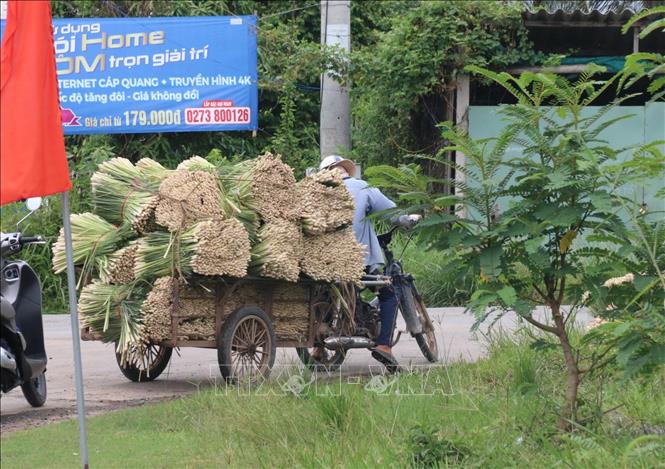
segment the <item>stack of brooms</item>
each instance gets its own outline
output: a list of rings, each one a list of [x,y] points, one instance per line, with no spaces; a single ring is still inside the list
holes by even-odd
[[[214,340],[216,328],[215,292],[205,280],[216,277],[233,278],[264,277],[283,281],[274,283],[272,311],[278,340],[302,340],[307,334],[310,315],[306,289],[297,283],[301,275],[321,282],[358,282],[363,273],[365,250],[356,241],[351,228],[355,205],[339,174],[331,171],[310,176],[297,183],[292,169],[277,156],[267,153],[255,159],[217,166],[197,156],[184,161],[173,171],[146,157],[135,164],[124,158],[115,158],[101,164],[91,180],[95,212],[71,215],[75,265],[79,268],[79,305],[82,325],[94,336],[106,342],[115,342],[123,361],[134,360],[130,350],[141,350],[144,345],[169,340]],[[247,282],[225,297],[225,315],[246,303],[263,306],[265,292]],[[58,273],[67,269],[62,232],[54,247],[53,269]]]

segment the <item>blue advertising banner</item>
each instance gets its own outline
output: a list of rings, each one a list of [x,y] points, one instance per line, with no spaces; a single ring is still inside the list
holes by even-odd
[[[82,134],[254,130],[258,128],[258,94],[256,17],[252,16],[226,17],[117,18],[54,19],[54,43],[64,130],[65,135]],[[4,20],[0,26],[4,33]]]

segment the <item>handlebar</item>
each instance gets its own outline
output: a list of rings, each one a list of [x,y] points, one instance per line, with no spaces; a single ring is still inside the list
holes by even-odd
[[[23,236],[19,231],[14,233],[2,233],[0,236],[0,253],[3,257],[7,255],[12,255],[17,253],[25,246],[29,244],[45,244],[45,240],[40,236]]]
[[[22,245],[37,243],[43,243],[44,239],[40,236],[22,236],[19,238],[21,246]]]

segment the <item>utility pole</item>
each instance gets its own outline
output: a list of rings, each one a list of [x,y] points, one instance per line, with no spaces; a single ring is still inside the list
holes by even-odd
[[[344,87],[328,74],[323,74],[321,78],[320,144],[320,155],[322,159],[331,154],[351,150],[350,119],[350,100],[348,87]],[[351,30],[350,25],[350,0],[321,0],[321,43],[327,45],[337,45],[348,52],[350,51]]]

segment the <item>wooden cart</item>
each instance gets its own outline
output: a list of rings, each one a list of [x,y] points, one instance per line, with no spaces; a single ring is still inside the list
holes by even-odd
[[[211,278],[199,279],[201,287],[206,289],[214,300],[214,329],[210,337],[195,339],[182,334],[182,322],[187,316],[182,313],[183,294],[178,287],[173,290],[170,339],[149,345],[138,353],[134,353],[129,361],[124,360],[116,353],[117,362],[123,374],[132,381],[150,381],[156,379],[167,366],[174,348],[181,347],[217,348],[220,372],[227,381],[235,382],[268,377],[275,360],[277,347],[294,347],[301,351],[313,347],[317,329],[316,318],[321,316],[321,308],[326,308],[326,293],[328,285],[305,279],[295,283],[263,278],[248,277],[241,279]],[[82,340],[100,340],[99,336],[84,328],[81,333]],[[301,292],[293,298],[284,297],[283,291]],[[255,294],[243,297],[242,289],[251,289]],[[285,332],[285,325],[296,321],[295,327]]]

